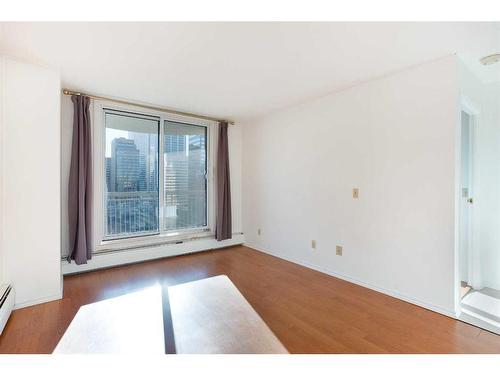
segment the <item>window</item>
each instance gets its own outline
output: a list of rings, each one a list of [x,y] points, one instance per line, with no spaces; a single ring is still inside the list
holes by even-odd
[[[165,121],[164,128],[164,163],[165,167],[164,178],[164,230],[170,230],[203,227],[207,225],[207,187],[206,128],[198,126]]]
[[[105,137],[106,141],[105,160],[105,221],[106,225],[105,238],[129,237],[159,232],[159,173],[159,160],[158,156],[159,148],[159,119],[105,110]]]
[[[210,172],[209,123],[155,112],[149,113],[138,113],[120,108],[109,108],[101,106],[94,110],[100,115],[96,125],[98,132],[95,144],[101,149],[97,161],[96,194],[102,194],[102,201],[96,199],[95,215],[99,217],[97,221],[96,251],[108,249],[110,244],[122,243],[128,241],[160,241],[167,238],[212,230],[210,211],[211,203]]]

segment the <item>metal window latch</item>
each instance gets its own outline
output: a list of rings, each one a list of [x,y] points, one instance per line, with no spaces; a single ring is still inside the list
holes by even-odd
[[[470,198],[467,200],[469,204],[473,204],[473,198]]]

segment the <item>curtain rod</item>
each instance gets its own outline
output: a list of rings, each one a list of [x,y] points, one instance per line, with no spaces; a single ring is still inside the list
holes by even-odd
[[[80,92],[73,91],[68,89],[63,89],[63,94],[71,96],[72,95],[79,95],[86,96],[92,99],[100,100],[104,100],[127,105],[131,105],[148,109],[153,110],[165,112],[173,114],[186,116],[196,118],[213,121],[220,122],[226,122],[231,125],[235,125],[233,121],[218,119],[213,117],[200,115],[187,112],[179,111],[157,106],[147,105],[129,101],[116,99],[94,95],[89,94]]]

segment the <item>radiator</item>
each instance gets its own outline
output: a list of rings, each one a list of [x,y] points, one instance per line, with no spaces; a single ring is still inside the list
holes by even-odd
[[[0,336],[3,330],[12,311],[14,306],[15,294],[14,288],[10,285],[6,284],[0,286]]]

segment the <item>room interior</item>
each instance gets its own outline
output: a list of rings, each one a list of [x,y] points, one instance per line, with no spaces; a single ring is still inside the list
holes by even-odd
[[[500,353],[500,183],[500,22],[284,22],[246,22],[69,23],[0,22],[0,354],[116,353],[171,354],[198,353],[419,353]]]

